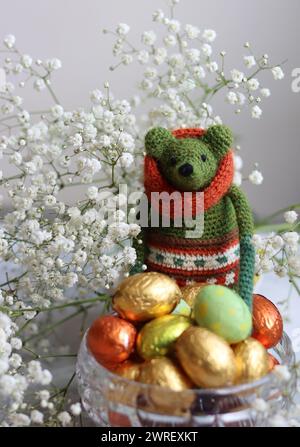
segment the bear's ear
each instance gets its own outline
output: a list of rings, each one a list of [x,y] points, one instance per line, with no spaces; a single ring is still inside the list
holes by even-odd
[[[224,156],[232,146],[233,142],[233,135],[231,130],[227,126],[221,125],[212,125],[207,131],[203,138],[203,141],[208,144],[217,156],[220,157]]]
[[[151,129],[146,135],[145,140],[145,146],[147,154],[152,157],[159,159],[167,146],[175,140],[175,137],[166,129],[159,127]]]

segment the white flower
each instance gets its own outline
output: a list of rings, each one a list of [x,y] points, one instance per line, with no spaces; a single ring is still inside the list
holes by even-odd
[[[262,109],[257,105],[253,106],[251,110],[251,114],[254,119],[259,119],[261,117],[262,113]]]
[[[218,66],[217,62],[213,61],[207,64],[206,65],[206,66],[208,70],[208,71],[212,73],[217,71],[218,70]]]
[[[64,427],[70,424],[72,419],[70,415],[67,411],[62,411],[64,412],[60,412],[57,417],[59,421],[62,425]]]
[[[185,31],[187,35],[188,38],[192,40],[197,38],[198,37],[200,33],[200,29],[192,25],[188,24],[185,27]]]
[[[260,171],[256,170],[255,170],[249,175],[249,179],[252,184],[256,185],[260,185],[262,184],[264,179],[262,173]]]
[[[244,56],[244,61],[245,65],[247,68],[251,68],[256,65],[256,62],[254,56],[250,55],[252,56]]]
[[[64,110],[62,106],[57,104],[58,105],[53,106],[51,109],[51,113],[53,117],[53,118],[58,119],[62,117],[64,113]]]
[[[202,79],[205,78],[206,74],[204,69],[203,67],[199,65],[200,66],[196,66],[193,70],[194,74],[198,79]]]
[[[39,424],[39,425],[43,424],[44,420],[44,414],[37,410],[32,410],[30,414],[31,421],[35,424]]]
[[[122,62],[124,65],[128,65],[132,63],[133,61],[133,56],[129,54],[125,54],[122,58]]]
[[[208,30],[204,30],[204,32],[202,34],[202,38],[208,42],[211,43],[215,40],[217,35],[215,30],[210,29],[206,29]]]
[[[286,243],[287,244],[291,246],[294,246],[298,244],[300,236],[299,235],[297,232],[287,232],[282,235],[282,236],[284,240]]]
[[[272,73],[275,80],[281,80],[283,79],[285,75],[281,67],[279,66],[272,68]]]
[[[255,78],[253,78],[249,80],[248,79],[247,84],[249,89],[253,91],[256,91],[259,87],[259,81]]]
[[[239,84],[243,81],[244,77],[244,73],[236,69],[232,69],[234,70],[231,70],[231,77],[234,82],[238,84]]]
[[[164,18],[164,12],[160,9],[157,10],[153,13],[152,18],[154,22],[162,23],[162,22]]]
[[[227,102],[228,100],[229,104],[232,104],[233,105],[238,103],[238,97],[236,93],[232,91],[229,91],[226,96]]]
[[[267,88],[262,88],[260,91],[261,95],[265,98],[267,98],[271,95],[271,91]]]
[[[174,19],[168,21],[168,30],[171,32],[178,33],[180,31],[181,25],[179,21]]]
[[[125,169],[129,168],[133,163],[134,162],[134,158],[132,154],[128,152],[124,152],[121,156],[119,160],[122,167]]]
[[[284,214],[284,218],[287,223],[292,225],[293,224],[297,221],[298,217],[298,214],[294,211],[289,211]]]
[[[142,51],[139,51],[137,58],[140,63],[142,64],[146,64],[149,60],[149,55],[148,51],[144,50],[140,50]]]
[[[51,195],[47,195],[46,197],[45,195],[44,201],[45,205],[49,207],[51,207],[55,205],[57,201],[55,196]]]
[[[57,58],[54,58],[46,60],[46,67],[47,67],[49,71],[57,70],[61,68],[62,64],[60,60]]]
[[[154,31],[150,30],[151,31],[147,31],[143,32],[142,37],[142,41],[145,45],[152,46],[155,42],[157,38],[157,37]]]
[[[80,415],[82,410],[81,405],[78,401],[77,403],[75,403],[70,406],[70,410],[71,412],[74,416],[78,416]]]
[[[212,48],[208,43],[207,45],[206,43],[201,46],[202,53],[207,57],[210,57],[212,53]]]
[[[288,367],[285,365],[276,365],[273,370],[273,374],[281,381],[285,382],[289,381],[291,377],[291,373],[289,371]]]
[[[21,339],[16,337],[12,337],[10,340],[10,342],[12,349],[19,350],[22,348],[22,341]]]
[[[119,23],[119,25],[117,27],[116,31],[119,35],[124,36],[128,34],[130,30],[130,26],[128,24],[124,23]]]
[[[172,46],[176,45],[177,41],[175,36],[171,34],[167,35],[164,39],[164,42],[166,46]]]
[[[103,99],[103,95],[101,91],[97,89],[96,89],[92,91],[90,95],[91,101],[96,104],[100,104],[101,103]]]
[[[38,91],[42,91],[46,86],[45,81],[42,79],[39,78],[35,80],[34,84],[34,88]]]
[[[96,200],[98,196],[98,188],[94,186],[92,186],[88,188],[87,193],[87,197],[91,200]]]
[[[6,36],[5,35],[4,42],[5,46],[10,49],[14,47],[16,40],[15,36],[11,34],[10,34]]]
[[[32,64],[33,61],[31,56],[24,54],[21,58],[21,64],[26,68],[30,68]]]

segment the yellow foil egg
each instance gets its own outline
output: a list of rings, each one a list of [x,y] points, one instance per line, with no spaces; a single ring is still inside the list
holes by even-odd
[[[137,322],[146,321],[171,313],[180,301],[181,295],[180,289],[173,279],[163,274],[155,272],[148,272],[134,275],[127,278],[120,284],[113,298],[113,309],[122,317],[133,322]]]
[[[137,349],[138,353],[142,358],[147,359],[164,356],[168,354],[172,350],[174,343],[183,332],[191,325],[191,321],[186,317],[179,315],[166,315],[153,320],[146,324],[139,333],[137,339]]]
[[[141,407],[144,411],[164,414],[181,416],[189,412],[191,406],[195,398],[195,394],[189,388],[193,388],[193,384],[178,365],[173,361],[165,356],[147,361],[142,365],[139,381],[149,385],[156,385],[140,392],[146,394],[140,403]]]
[[[192,309],[194,305],[194,302],[198,294],[203,287],[207,286],[207,284],[205,283],[197,283],[189,285],[188,285],[181,288],[182,297],[187,303]]]
[[[177,357],[183,369],[190,378],[197,386],[205,388],[215,388],[229,386],[233,384],[236,376],[236,365],[233,351],[227,342],[217,335],[203,328],[193,326],[186,330],[178,339],[175,346]]]
[[[258,341],[251,337],[233,346],[233,350],[235,355],[237,367],[237,374],[236,381],[237,383],[250,382],[259,379],[267,374],[269,370],[269,360],[267,351],[262,344]]]

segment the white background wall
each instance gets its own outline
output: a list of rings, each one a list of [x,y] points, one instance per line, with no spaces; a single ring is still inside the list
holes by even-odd
[[[291,92],[291,69],[300,66],[299,37],[300,0],[181,0],[177,14],[182,22],[216,29],[218,33],[217,50],[228,50],[228,67],[242,68],[243,42],[250,41],[260,54],[268,53],[274,63],[287,59],[285,80],[277,83],[268,75],[265,83],[273,90],[273,96],[263,105],[264,115],[260,121],[252,120],[247,115],[236,118],[229,106],[220,101],[215,102],[216,110],[240,137],[247,173],[252,167],[252,163],[258,161],[265,176],[265,184],[258,189],[250,185],[245,186],[257,214],[264,215],[280,207],[300,201],[299,161],[300,121],[299,117],[300,95]],[[65,108],[88,105],[88,92],[95,87],[102,87],[103,82],[109,78],[114,92],[117,96],[128,97],[133,93],[138,79],[138,69],[123,67],[112,74],[107,70],[113,59],[111,52],[111,37],[101,34],[102,27],[112,28],[120,22],[125,22],[132,26],[132,37],[137,39],[140,32],[152,28],[151,13],[157,8],[166,8],[165,0],[0,0],[0,36],[10,33],[16,34],[19,49],[36,57],[59,57],[63,62],[63,67],[55,76],[56,91]],[[45,95],[36,94],[27,96],[30,104],[27,108],[41,107]]]

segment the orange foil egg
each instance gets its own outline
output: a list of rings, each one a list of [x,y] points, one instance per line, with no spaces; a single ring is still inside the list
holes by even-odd
[[[268,353],[269,367],[269,372],[271,372],[274,368],[276,366],[280,364],[279,362],[272,354]]]
[[[268,349],[276,345],[280,340],[282,336],[283,332],[283,321],[280,313],[276,306],[269,300],[263,296],[258,294],[253,294],[253,330],[252,337],[256,339],[262,343],[264,347]]]
[[[118,364],[128,359],[134,348],[137,333],[135,327],[130,323],[117,317],[108,315],[101,317],[94,321],[87,334],[87,345],[93,355],[98,362],[109,369],[113,368]]]

